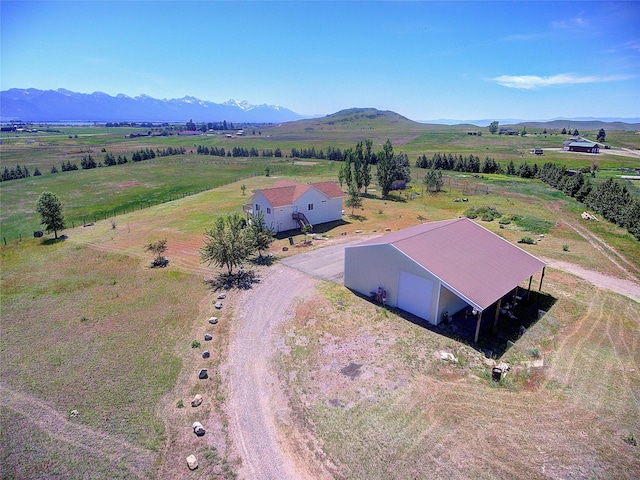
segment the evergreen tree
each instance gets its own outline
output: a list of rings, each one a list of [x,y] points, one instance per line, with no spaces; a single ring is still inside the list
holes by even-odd
[[[395,163],[395,176],[394,180],[402,180],[408,183],[411,181],[411,171],[409,159],[407,155],[408,154],[400,153],[394,157]]]
[[[423,182],[427,187],[427,191],[436,193],[440,191],[444,183],[443,180],[442,172],[433,168],[426,173]]]

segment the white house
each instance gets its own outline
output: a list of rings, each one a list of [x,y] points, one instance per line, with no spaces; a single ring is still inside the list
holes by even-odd
[[[340,220],[342,216],[342,200],[346,195],[336,182],[326,182],[303,184],[282,180],[277,180],[273,187],[254,191],[250,198],[251,204],[243,206],[243,210],[247,213],[254,215],[261,211],[264,216],[265,221],[276,233],[299,228],[306,224],[311,226],[328,222]]]
[[[427,320],[434,325],[439,324],[445,311],[451,314],[470,307],[477,312],[476,342],[483,310],[497,303],[496,313],[500,308],[501,299],[529,278],[529,289],[532,276],[542,269],[543,276],[545,264],[534,256],[467,218],[427,223],[364,241],[359,244],[345,248],[344,285],[355,291],[368,296],[380,287],[386,291],[386,305],[399,308]]]

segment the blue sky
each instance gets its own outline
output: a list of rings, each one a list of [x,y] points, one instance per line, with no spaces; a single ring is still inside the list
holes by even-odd
[[[353,107],[371,107],[394,111],[415,120],[507,118],[538,119],[589,117],[640,117],[640,2],[563,1],[449,2],[324,2],[114,1],[108,2],[0,1],[1,34],[0,88],[67,89],[83,93],[100,92],[133,96],[144,94],[157,98],[180,98],[187,95],[220,103],[232,99],[280,105],[305,115],[326,114]]]

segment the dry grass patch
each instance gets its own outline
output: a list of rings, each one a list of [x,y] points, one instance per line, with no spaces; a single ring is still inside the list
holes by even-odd
[[[182,367],[182,360],[173,352],[177,342],[186,341],[184,327],[190,325],[198,310],[197,305],[205,292],[201,279],[171,269],[153,270],[141,266],[137,259],[114,253],[84,248],[68,241],[46,246],[33,240],[14,244],[2,250],[3,386],[25,397],[25,405],[40,401],[65,418],[72,409],[79,413],[72,420],[102,435],[112,436],[145,449],[155,456],[164,442],[165,427],[156,410],[159,399],[172,388]],[[74,456],[80,456],[85,442],[72,436],[60,439],[66,444],[49,453],[62,455],[57,464],[63,476],[74,477]],[[20,451],[29,443],[49,445],[44,439],[56,433],[36,428],[13,440],[15,451]],[[33,468],[28,456],[9,459],[8,471],[19,477]],[[77,467],[91,473],[91,465]]]
[[[631,319],[640,317],[639,305],[623,297],[598,291],[587,297],[590,287],[579,279],[571,287],[563,287],[563,274],[553,272],[550,279],[560,298],[547,317],[530,328],[521,341],[503,357],[513,363],[513,369],[499,385],[490,380],[490,370],[479,353],[469,347],[416,326],[334,284],[322,284],[319,297],[300,306],[282,334],[287,347],[280,352],[280,371],[293,407],[304,424],[319,438],[324,450],[344,478],[549,478],[638,478],[638,449],[624,442],[623,433],[638,432],[640,410],[634,396],[640,389],[640,376],[637,356],[640,327]],[[518,362],[531,359],[531,351],[536,348],[544,361],[544,368],[526,370]],[[437,351],[446,350],[458,357],[458,363],[442,361]]]

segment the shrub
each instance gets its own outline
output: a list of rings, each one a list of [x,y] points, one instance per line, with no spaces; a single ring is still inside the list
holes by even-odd
[[[472,207],[466,210],[464,213],[467,218],[474,219],[480,216],[483,221],[489,222],[493,220],[502,216],[494,207],[489,206],[485,207]]]
[[[511,220],[507,217],[503,217],[499,219],[498,223],[501,225],[507,225],[511,223]]]
[[[194,339],[191,343],[191,348],[199,348],[201,347],[201,343],[199,341],[195,340]]]
[[[525,230],[535,234],[545,234],[550,232],[553,223],[548,221],[529,216],[524,217],[518,216],[512,216],[512,219],[517,226]]]
[[[524,236],[526,237],[522,237],[518,242],[518,243],[529,244],[534,245],[535,243],[534,239],[528,236]]]
[[[628,444],[632,446],[637,446],[637,441],[633,433],[629,433],[623,436],[623,441]]]
[[[184,406],[183,400],[181,399],[179,400],[178,400],[176,405],[178,409],[179,408],[183,408]]]
[[[565,244],[564,244],[562,248],[564,250],[562,251],[568,252],[569,250],[569,246]]]

